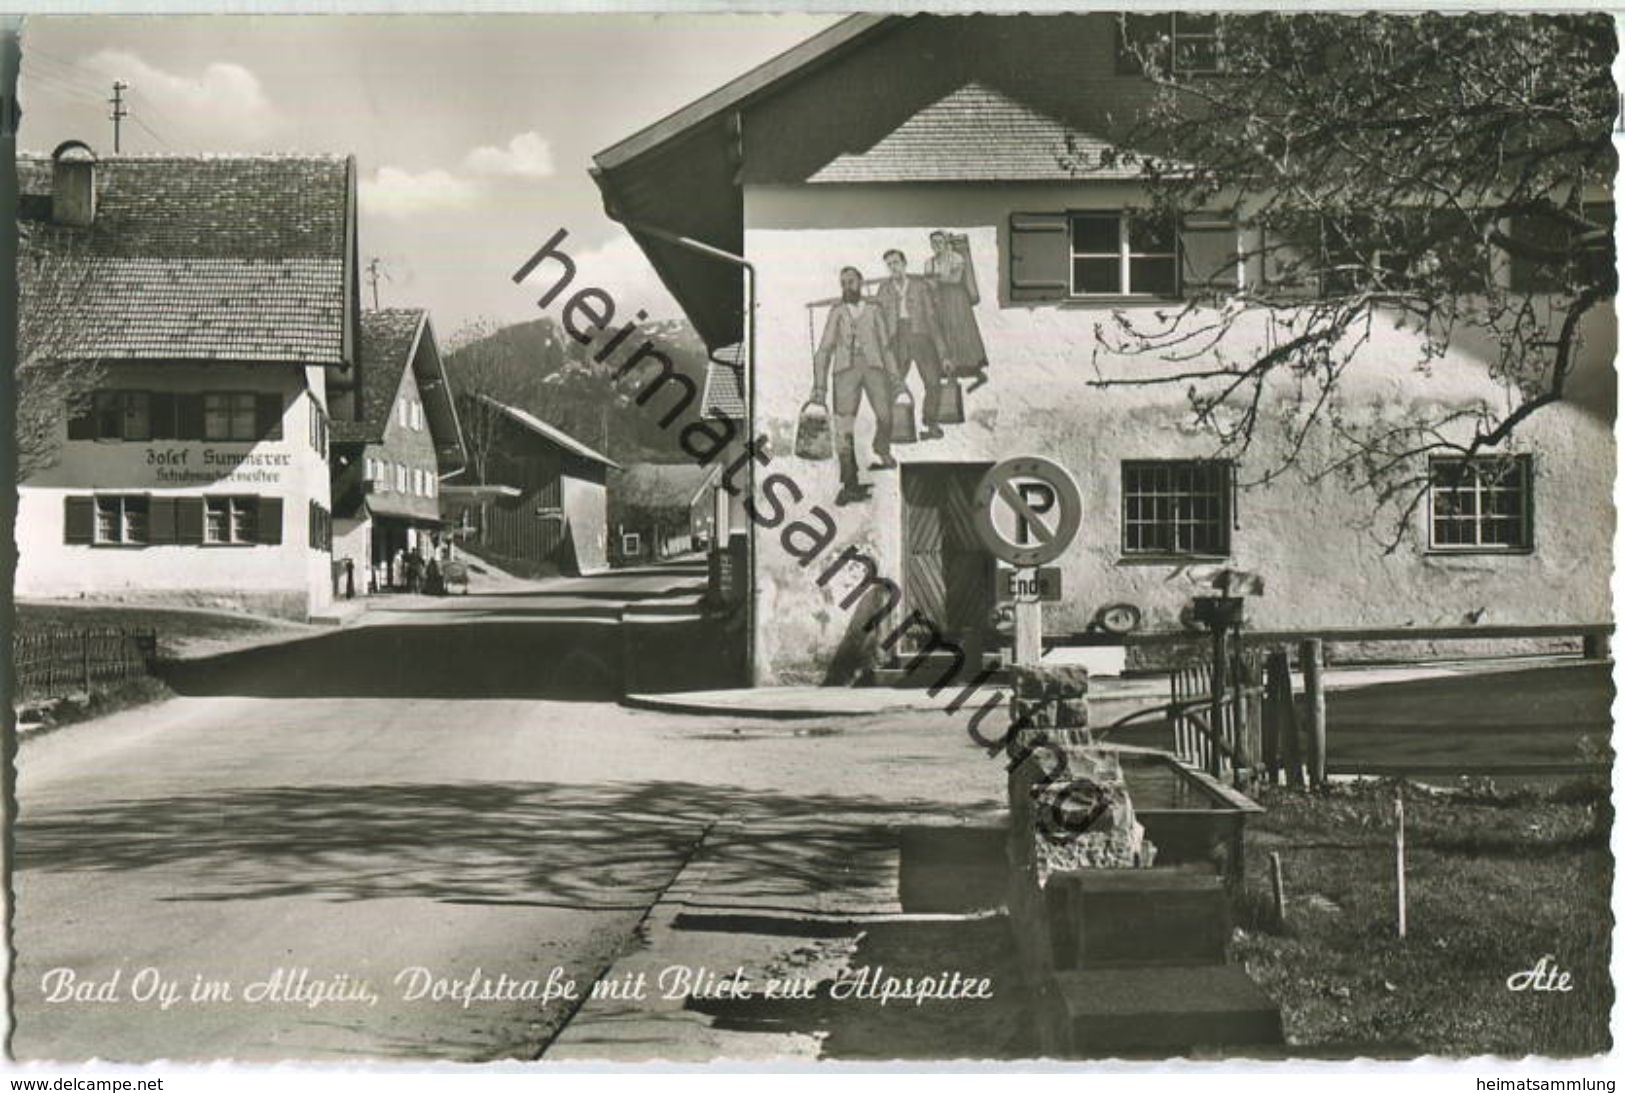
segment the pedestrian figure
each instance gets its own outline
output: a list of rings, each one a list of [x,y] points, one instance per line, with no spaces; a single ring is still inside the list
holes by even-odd
[[[812,402],[825,403],[833,374],[833,435],[840,468],[841,488],[835,502],[838,506],[867,499],[870,487],[859,481],[854,432],[858,410],[866,397],[876,420],[872,447],[877,460],[870,469],[879,470],[897,467],[891,453],[891,406],[898,377],[896,363],[888,346],[885,321],[880,306],[862,295],[863,277],[859,270],[848,266],[840,271],[841,300],[830,309],[821,340],[814,354]]]
[[[917,368],[923,389],[921,404],[922,426],[921,439],[941,438],[944,434],[939,426],[939,409],[944,371],[952,372],[953,364],[937,313],[932,290],[924,279],[907,273],[907,258],[900,250],[890,249],[883,255],[890,276],[877,287],[876,300],[884,317],[887,339],[897,364],[899,382],[906,383],[911,367]]]

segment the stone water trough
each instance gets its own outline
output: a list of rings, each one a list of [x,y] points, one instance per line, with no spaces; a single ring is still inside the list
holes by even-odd
[[[1043,1052],[1055,1057],[1166,1056],[1193,1054],[1261,1055],[1279,1053],[1282,1036],[1279,1009],[1225,953],[1232,926],[1232,902],[1244,886],[1243,835],[1247,817],[1263,810],[1245,796],[1163,752],[1103,745],[1088,732],[1087,675],[1081,668],[1032,666],[1014,669],[1011,749],[1020,760],[1009,773],[1008,909],[1026,987],[1033,997]]]

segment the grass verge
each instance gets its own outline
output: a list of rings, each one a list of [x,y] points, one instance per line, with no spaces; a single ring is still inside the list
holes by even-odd
[[[157,607],[129,604],[87,604],[52,602],[20,602],[15,605],[16,627],[19,631],[85,627],[152,628],[158,633],[158,654],[161,659],[186,658],[213,654],[309,631],[309,626],[284,620],[225,611]]]
[[[1257,796],[1269,811],[1251,821],[1247,835],[1248,898],[1234,949],[1263,988],[1281,1003],[1289,1041],[1309,1049],[1384,1045],[1417,1054],[1583,1056],[1609,1051],[1612,860],[1608,845],[1613,816],[1607,783],[1599,778],[1540,789],[1501,790],[1483,781],[1446,794],[1397,781],[1364,782],[1311,793],[1267,786]],[[1408,929],[1406,939],[1396,937],[1395,793],[1405,795]],[[1547,954],[1571,977],[1571,991],[1509,990],[1507,977],[1532,968]],[[1269,875],[1271,850],[1282,857],[1287,912],[1285,924],[1276,922]]]

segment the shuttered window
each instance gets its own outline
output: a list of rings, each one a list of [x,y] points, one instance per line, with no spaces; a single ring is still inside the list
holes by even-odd
[[[67,435],[69,440],[118,440],[144,442],[152,440],[234,440],[283,439],[281,396],[248,392],[182,393],[115,390],[94,392],[67,420]],[[325,448],[326,424],[324,416],[319,427],[320,442]]]
[[[330,550],[332,545],[331,515],[326,508],[312,499],[309,503],[308,525],[309,529],[308,544],[312,549]]]
[[[64,499],[64,541],[69,544],[84,545],[119,545],[142,546],[159,540],[153,537],[151,519],[151,499],[145,494],[103,494],[92,496],[72,496]]]
[[[245,496],[210,496],[203,499],[202,522],[202,542],[215,545],[278,544],[282,543],[282,499],[275,497]]]
[[[1614,206],[1610,203],[1588,203],[1584,208],[1585,219],[1610,228],[1605,236],[1576,247],[1574,229],[1565,222],[1553,218],[1534,216],[1519,217],[1512,221],[1510,234],[1518,243],[1557,254],[1572,250],[1572,262],[1565,263],[1555,258],[1540,259],[1537,253],[1513,251],[1511,261],[1511,286],[1516,292],[1538,293],[1564,291],[1588,284],[1608,284],[1613,277],[1614,255],[1612,228],[1615,219]]]
[[[1193,215],[1177,226],[1167,218],[1127,214],[1118,210],[1012,214],[1009,225],[1009,297],[1013,303],[1113,297],[1176,298],[1184,294],[1233,293],[1243,286],[1236,225],[1230,219],[1215,215]]]

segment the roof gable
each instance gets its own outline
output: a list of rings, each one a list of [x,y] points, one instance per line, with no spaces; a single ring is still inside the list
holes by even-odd
[[[389,418],[399,394],[405,373],[412,360],[412,353],[425,320],[425,312],[420,309],[380,309],[361,312],[361,388],[359,392],[361,419],[353,421],[333,421],[333,439],[342,442],[382,443]]]
[[[980,82],[972,81],[929,103],[867,149],[838,156],[809,177],[814,183],[867,182],[1060,180],[1083,178],[1133,178],[1139,171],[1133,164],[1102,165],[1102,157],[1112,146],[1102,138],[1088,134]]]
[[[565,431],[544,421],[523,409],[500,402],[486,395],[475,396],[482,402],[500,412],[512,422],[572,454],[610,468],[620,469],[620,464],[583,443]]]

